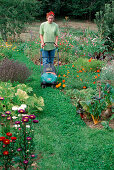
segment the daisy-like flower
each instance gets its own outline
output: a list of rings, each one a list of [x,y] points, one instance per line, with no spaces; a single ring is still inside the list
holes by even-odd
[[[18,110],[19,107],[17,106],[13,106],[12,109],[14,111]]]
[[[29,140],[33,139],[30,137],[25,138],[28,140]]]
[[[21,108],[26,109],[27,105],[25,104],[23,104],[19,107],[23,107]]]
[[[12,113],[10,111],[6,111],[5,114],[10,115]]]
[[[21,113],[25,113],[25,110],[21,109],[19,109],[18,112]]]
[[[28,164],[28,160],[24,160],[23,162],[24,164]]]
[[[11,117],[7,117],[7,120],[11,120]]]
[[[4,117],[7,116],[3,114],[0,116]]]
[[[4,98],[2,97],[0,97],[0,100],[4,100]]]
[[[17,151],[19,152],[23,149],[20,148],[18,148]]]
[[[30,115],[29,118],[31,119],[35,119],[37,117],[34,115]]]
[[[16,121],[15,124],[20,124],[20,121]]]
[[[38,123],[40,121],[36,120],[33,120],[33,123]]]
[[[19,117],[13,116],[12,119],[17,119]]]
[[[27,118],[22,118],[22,122],[28,122],[30,120]]]

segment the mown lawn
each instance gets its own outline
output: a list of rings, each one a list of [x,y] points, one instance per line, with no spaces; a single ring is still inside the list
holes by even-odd
[[[39,120],[39,124],[36,129],[35,132],[36,154],[39,154],[39,158],[36,161],[37,165],[37,169],[48,170],[95,170],[99,169],[104,170],[113,169],[113,141],[114,135],[113,130],[109,131],[104,129],[92,129],[88,128],[79,115],[76,114],[76,108],[72,104],[70,99],[57,89],[53,89],[49,87],[43,90],[40,86],[40,67],[33,64],[33,62],[28,59],[23,55],[17,59],[27,64],[27,66],[33,70],[33,73],[30,79],[25,83],[32,87],[34,91],[38,96],[42,96],[44,99],[45,106],[43,111],[38,114],[37,116]]]

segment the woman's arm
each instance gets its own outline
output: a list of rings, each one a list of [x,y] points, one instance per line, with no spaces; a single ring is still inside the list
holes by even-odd
[[[43,36],[44,35],[40,34],[41,45],[42,49],[45,45],[43,40]]]
[[[56,36],[55,43],[56,48],[58,45],[58,36]]]

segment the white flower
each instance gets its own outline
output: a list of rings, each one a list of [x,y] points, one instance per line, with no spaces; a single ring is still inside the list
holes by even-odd
[[[18,110],[18,106],[13,106],[12,109],[13,110],[15,111]]]
[[[18,128],[16,127],[20,127],[20,125],[13,125],[13,127]]]
[[[26,128],[30,128],[30,125],[26,125]]]
[[[23,104],[19,107],[22,107],[24,109],[28,106],[25,104]]]
[[[26,110],[24,108],[20,106],[19,108],[18,106],[18,110],[23,109],[21,110]]]
[[[14,116],[11,118],[16,119],[19,117]]]

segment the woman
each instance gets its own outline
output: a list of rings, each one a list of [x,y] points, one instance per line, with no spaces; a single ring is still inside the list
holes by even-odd
[[[54,22],[53,23],[54,19],[54,14],[51,10],[50,12],[46,14],[46,17],[47,21],[42,23],[40,26],[40,31],[41,47],[43,48],[42,52],[43,60],[43,65],[50,63],[53,63],[55,54],[55,49],[58,45],[57,46],[58,41],[59,31],[58,25]]]

